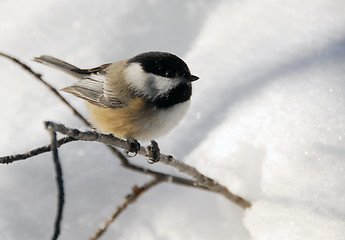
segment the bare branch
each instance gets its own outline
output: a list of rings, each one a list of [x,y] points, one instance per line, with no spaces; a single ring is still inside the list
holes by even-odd
[[[56,175],[56,181],[58,192],[58,204],[56,218],[55,217],[54,232],[52,238],[52,240],[56,240],[60,234],[60,229],[62,218],[63,209],[64,203],[64,188],[63,183],[62,170],[58,154],[57,143],[56,136],[56,132],[50,129],[49,130],[51,137],[51,145],[53,157],[53,159]]]
[[[118,156],[121,162],[121,166],[125,168],[145,174],[151,175],[161,179],[164,181],[170,182],[176,184],[184,185],[186,186],[199,188],[205,190],[210,190],[204,187],[197,184],[197,182],[189,179],[183,178],[176,176],[155,171],[132,164],[128,160],[119,150],[112,146],[106,145],[116,156]],[[42,147],[37,148],[26,153],[13,155],[9,156],[0,157],[0,164],[7,164],[12,163],[16,161],[23,160],[36,156],[43,153],[50,152],[52,148],[51,149],[51,145],[47,145]],[[70,142],[75,141],[80,141],[72,137],[65,137],[57,140],[57,146],[58,148],[63,145]]]
[[[163,181],[176,184],[183,185],[188,187],[192,187],[210,191],[207,187],[200,185],[197,181],[172,175],[171,174],[167,174],[155,171],[145,168],[132,164],[128,162],[129,163],[125,165],[121,165],[132,170],[137,171],[142,173],[151,175],[162,180]]]
[[[43,81],[42,75],[33,71],[30,67],[19,60],[15,58],[1,52],[0,51],[0,56],[6,57],[22,67],[23,68],[28,72],[31,74],[38,80],[47,87],[65,104],[69,107],[76,116],[88,126],[92,126],[89,121],[80,114],[55,88],[48,83],[44,80]]]
[[[26,153],[13,155],[8,156],[0,157],[0,163],[3,164],[8,164],[16,161],[23,160],[33,157],[46,152],[50,152],[52,150],[50,144],[45,146],[34,149]],[[77,139],[75,139],[72,137],[65,137],[56,141],[57,148],[58,148],[62,145],[73,141],[77,141]]]
[[[221,185],[212,179],[202,174],[196,169],[176,159],[170,155],[161,154],[159,162],[171,166],[175,168],[179,171],[188,175],[194,178],[198,184],[207,188],[210,190],[221,194],[238,205],[245,209],[251,206],[251,203],[243,198],[232,193],[225,187]],[[112,134],[104,134],[94,131],[81,131],[77,129],[67,128],[63,124],[59,124],[51,122],[45,122],[46,126],[49,127],[55,131],[80,140],[85,141],[95,141],[114,146],[130,151],[131,146],[128,142],[123,140],[116,137]],[[147,155],[147,150],[142,146],[138,152],[138,154],[145,156]]]
[[[151,188],[162,182],[162,179],[156,178],[155,178],[145,184],[141,187],[133,186],[132,191],[128,196],[127,194],[125,201],[118,207],[117,208],[109,219],[105,222],[103,226],[98,229],[97,232],[88,240],[96,240],[103,235],[111,223],[113,223],[118,216],[128,207],[128,205],[136,201],[138,198],[140,196]]]

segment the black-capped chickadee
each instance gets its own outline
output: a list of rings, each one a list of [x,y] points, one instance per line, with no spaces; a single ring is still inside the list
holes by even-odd
[[[116,136],[123,139],[152,140],[167,133],[178,124],[185,114],[190,104],[190,100],[192,93],[192,82],[200,78],[191,74],[189,68],[183,60],[173,54],[165,52],[146,52],[135,56],[132,58],[112,63],[89,69],[81,69],[61,60],[46,55],[33,59],[36,61],[59,69],[77,78],[79,80],[72,85],[62,89],[64,91],[86,100],[92,121],[96,129],[104,133],[112,133]]]

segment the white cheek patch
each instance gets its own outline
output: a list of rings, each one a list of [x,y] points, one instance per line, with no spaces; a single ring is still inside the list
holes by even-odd
[[[129,82],[129,83],[133,84],[133,86],[141,90],[144,90],[145,88],[147,75],[148,74],[143,71],[141,66],[137,63],[130,63],[126,69],[125,70],[126,75]]]
[[[136,88],[140,90],[146,95],[151,97],[155,97],[160,95],[168,91],[177,86],[181,82],[177,79],[171,79],[149,73],[144,72],[141,66],[137,63],[131,63],[125,71],[128,79],[132,85]]]
[[[172,78],[172,79],[159,76],[155,76],[155,80],[156,86],[159,91],[161,91],[160,94],[175,87],[180,83],[181,83],[181,80],[176,78]]]

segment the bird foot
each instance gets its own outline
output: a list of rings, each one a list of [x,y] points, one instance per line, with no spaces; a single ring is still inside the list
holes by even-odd
[[[158,162],[160,158],[160,150],[157,142],[153,140],[152,140],[150,145],[146,147],[146,151],[147,153],[145,157],[145,158],[149,160],[147,161],[151,164]]]
[[[128,139],[127,142],[130,147],[130,149],[128,150],[124,150],[124,154],[128,157],[130,158],[135,157],[140,149],[140,144],[137,140],[133,139]]]

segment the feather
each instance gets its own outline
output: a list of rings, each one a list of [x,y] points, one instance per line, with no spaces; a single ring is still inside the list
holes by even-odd
[[[70,93],[91,103],[100,107],[109,108],[116,108],[123,107],[124,103],[115,96],[113,92],[105,88],[106,74],[95,73],[97,74],[91,74],[85,78],[78,81],[71,86],[61,89],[63,91]]]
[[[78,79],[78,81],[71,86],[66,87],[60,90],[62,91],[70,93],[91,103],[97,106],[105,108],[116,108],[123,107],[124,103],[114,94],[116,94],[112,89],[108,89],[110,86],[106,83],[107,77],[107,69],[111,64],[105,64],[98,67],[93,68],[89,69],[81,69],[73,65],[56,58],[44,55],[33,60],[43,64],[53,67],[62,71]]]

